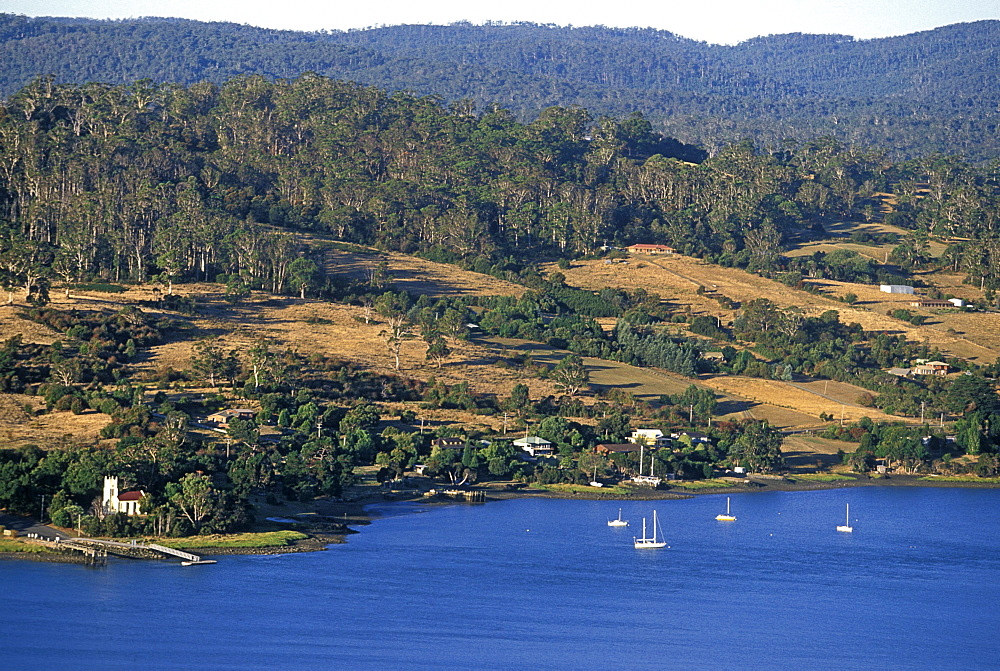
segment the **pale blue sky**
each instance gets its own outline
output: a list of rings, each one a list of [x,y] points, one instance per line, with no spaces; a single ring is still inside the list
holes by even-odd
[[[654,27],[711,43],[732,44],[755,36],[793,32],[838,33],[864,38],[900,35],[955,23],[1000,18],[1000,0],[655,0],[623,4],[601,0],[506,0],[502,2],[373,0],[358,2],[307,0],[90,0],[0,0],[0,12],[40,16],[84,16],[96,18],[124,18],[144,16],[173,16],[208,21],[228,21],[272,28],[300,30],[343,29],[408,23],[443,24],[466,20],[474,23],[524,21],[581,26],[590,25]]]

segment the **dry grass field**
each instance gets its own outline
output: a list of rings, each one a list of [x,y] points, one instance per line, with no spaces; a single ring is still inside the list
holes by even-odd
[[[100,441],[100,431],[110,420],[109,416],[93,411],[88,411],[80,415],[75,415],[69,412],[60,412],[38,415],[34,413],[45,406],[38,397],[15,394],[0,394],[0,447],[17,447],[28,444],[38,444],[41,448],[55,443],[63,446],[78,445],[91,445]]]
[[[882,293],[874,286],[824,280],[816,281],[825,296],[794,289],[777,282],[736,269],[719,267],[693,258],[676,255],[668,257],[635,256],[622,263],[607,264],[602,261],[575,262],[572,268],[563,272],[571,286],[593,290],[609,286],[632,290],[639,288],[658,293],[663,299],[682,308],[689,307],[694,314],[709,314],[729,323],[736,312],[724,309],[708,295],[698,295],[699,285],[742,303],[758,298],[766,298],[783,307],[797,307],[807,315],[815,315],[827,310],[837,310],[843,323],[858,323],[867,330],[904,334],[909,339],[937,347],[947,354],[981,363],[992,363],[1000,352],[1000,313],[965,313],[941,310],[931,311],[909,307],[914,297]],[[887,311],[902,308],[932,317],[927,324],[918,327],[886,315]],[[834,299],[852,292],[858,296],[857,304],[849,305]],[[975,300],[977,292],[956,289],[953,293]]]
[[[812,418],[812,423],[816,423],[821,413],[829,414],[838,419],[842,417],[847,421],[856,421],[863,417],[868,417],[877,421],[899,421],[898,417],[887,415],[873,408],[865,408],[857,405],[855,400],[865,390],[855,387],[855,399],[841,400],[849,395],[851,385],[840,384],[838,389],[825,396],[821,393],[822,382],[816,382],[803,384],[738,376],[718,376],[701,382],[707,386],[717,391],[766,404],[789,409]]]
[[[371,250],[370,254],[329,248],[326,252],[326,272],[331,275],[364,282],[378,263],[386,261],[391,284],[396,288],[416,295],[451,296],[468,294],[473,295],[510,295],[519,296],[525,291],[524,287],[489,276],[461,269],[455,266],[426,260],[398,253]]]
[[[366,324],[363,308],[256,293],[237,306],[225,302],[222,287],[212,284],[177,284],[175,292],[197,299],[197,314],[186,315],[142,307],[145,312],[174,319],[179,327],[168,334],[167,342],[148,350],[132,368],[142,379],[153,380],[165,369],[188,370],[196,340],[207,336],[218,337],[224,348],[245,352],[257,338],[266,337],[276,350],[291,349],[305,356],[318,355],[346,361],[371,372],[449,383],[468,382],[472,391],[505,397],[516,383],[528,383],[532,399],[558,394],[552,383],[496,363],[516,353],[530,352],[534,360],[552,365],[567,353],[538,344],[512,340],[486,339],[450,343],[453,353],[440,369],[425,361],[425,346],[419,339],[403,343],[400,371],[394,369],[378,317]],[[667,257],[633,257],[622,263],[576,262],[564,274],[569,285],[595,290],[608,286],[653,291],[678,308],[731,320],[735,312],[723,309],[710,296],[715,291],[741,303],[763,296],[782,306],[798,306],[808,315],[835,308],[844,322],[858,322],[866,329],[904,333],[913,340],[924,340],[946,352],[981,362],[996,359],[996,343],[1000,343],[1000,315],[952,312],[935,314],[927,325],[918,328],[885,315],[886,310],[908,306],[909,297],[892,296],[862,285],[823,281],[821,296],[794,290],[779,283],[737,270],[712,266],[690,257]],[[758,418],[784,429],[820,428],[820,412],[850,421],[863,417],[897,420],[856,404],[864,389],[836,382],[783,383],[746,378],[720,377],[694,379],[597,359],[585,359],[595,390],[621,388],[646,401],[681,392],[692,383],[720,393],[719,415],[727,419]],[[386,260],[395,287],[425,295],[519,295],[523,288],[491,277],[403,255],[328,250],[328,271],[344,277],[363,279],[378,260]],[[0,445],[68,441],[95,442],[108,417],[94,413],[76,415],[66,412],[36,415],[37,397],[0,395]],[[133,287],[121,295],[74,291],[70,298],[53,290],[52,307],[59,309],[114,311],[156,296],[153,286]],[[60,338],[57,332],[17,317],[24,305],[0,306],[0,339],[20,333],[26,342],[49,344]],[[492,431],[503,431],[505,418],[458,411],[418,409],[427,427],[452,423]],[[974,301],[980,297],[975,289],[961,284],[960,276],[935,276],[941,288]],[[851,307],[833,298],[851,292],[858,296],[858,304]],[[391,404],[384,409],[387,417],[405,408],[415,404]],[[803,443],[801,451],[806,455],[822,451]],[[522,426],[507,418],[507,429],[521,431]],[[614,319],[602,320],[604,328],[612,328]]]
[[[224,300],[223,287],[213,284],[190,283],[174,286],[176,294],[196,298],[198,314],[189,315],[140,307],[148,315],[173,319],[180,327],[168,333],[165,343],[149,348],[131,368],[140,380],[153,380],[166,370],[189,370],[196,340],[215,336],[223,349],[246,352],[258,338],[266,338],[275,352],[290,349],[304,356],[321,355],[350,362],[362,370],[423,380],[435,378],[448,384],[467,382],[473,392],[506,396],[519,381],[528,384],[533,399],[557,393],[550,382],[521,374],[514,369],[495,366],[497,358],[493,346],[461,341],[450,343],[453,353],[440,369],[426,361],[424,341],[417,339],[403,343],[399,372],[380,333],[386,326],[377,315],[367,324],[363,308],[254,292],[248,299],[235,307]],[[95,442],[109,417],[97,413],[73,414],[65,411],[33,416],[23,410],[24,403],[42,404],[35,397],[0,394],[0,446],[15,446],[29,442],[49,444],[64,440],[67,433],[80,442]],[[424,294],[443,295],[454,293],[519,294],[523,288],[476,273],[400,255],[387,255],[396,286],[411,289],[405,282],[419,283]],[[138,286],[120,294],[72,291],[68,299],[63,292],[53,291],[50,307],[63,310],[113,312],[157,296],[152,286]],[[15,304],[0,306],[0,340],[20,334],[26,343],[50,344],[61,337],[56,331],[19,317],[27,307],[15,297]],[[433,411],[433,419],[421,411],[430,421],[478,424],[502,430],[503,418],[488,418],[462,412]]]

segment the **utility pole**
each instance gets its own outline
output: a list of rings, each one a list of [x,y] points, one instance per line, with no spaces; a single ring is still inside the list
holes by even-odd
[[[922,401],[921,404],[921,422],[923,425],[924,421],[925,403],[925,402],[926,401]]]
[[[508,414],[505,410],[503,417],[503,434],[506,435],[507,433],[507,426]]]
[[[44,508],[45,494],[41,495],[41,503],[40,512],[39,523],[43,523],[44,521],[44,514],[45,506]]]

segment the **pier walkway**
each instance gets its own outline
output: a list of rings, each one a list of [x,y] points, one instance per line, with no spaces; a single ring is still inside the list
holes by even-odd
[[[115,549],[125,553],[138,550],[147,550],[182,559],[182,564],[198,564],[215,563],[214,560],[204,560],[199,555],[152,543],[141,543],[134,541],[127,543],[89,538],[75,539],[80,543],[92,544],[106,548],[113,554]]]

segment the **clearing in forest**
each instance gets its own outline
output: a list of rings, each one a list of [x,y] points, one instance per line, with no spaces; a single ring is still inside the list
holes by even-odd
[[[387,275],[386,282],[398,291],[405,291],[414,295],[446,296],[467,295],[508,295],[519,296],[526,290],[522,286],[473,271],[464,270],[453,265],[435,262],[399,253],[370,250],[347,251],[331,247],[325,250],[325,272],[332,277],[365,283],[381,262],[386,264]]]

